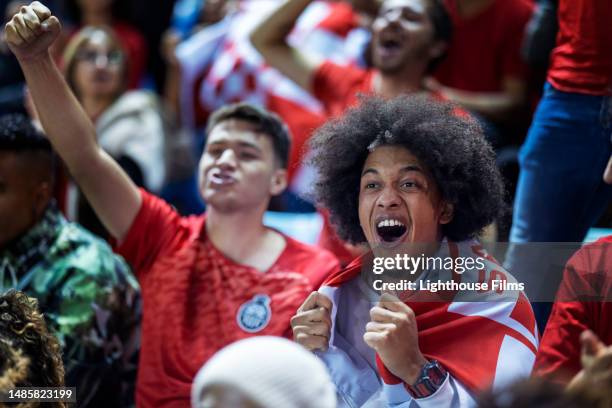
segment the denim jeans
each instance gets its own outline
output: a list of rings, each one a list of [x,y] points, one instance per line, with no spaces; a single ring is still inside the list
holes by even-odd
[[[520,173],[514,208],[513,223],[510,238],[510,242],[581,242],[589,229],[599,218],[612,197],[612,187],[602,182],[602,175],[612,151],[612,97],[606,97],[565,93],[555,89],[546,83],[544,95],[538,107],[526,140],[519,154]]]
[[[612,198],[612,186],[603,183],[602,176],[612,150],[612,97],[566,93],[558,90],[546,83],[543,97],[536,111],[526,140],[519,153],[520,174],[515,198],[513,220],[509,241],[515,243],[538,242],[581,242],[589,229],[598,219]],[[545,256],[533,253],[535,249],[525,245],[511,245],[506,257],[505,267],[519,279],[537,281],[538,275],[548,267]],[[547,316],[537,316],[541,326]],[[537,284],[548,284],[547,278],[541,278],[546,280]],[[539,308],[535,305],[536,316]]]

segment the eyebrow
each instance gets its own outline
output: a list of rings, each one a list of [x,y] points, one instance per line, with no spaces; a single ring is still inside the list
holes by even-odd
[[[400,169],[400,172],[404,173],[407,172],[415,171],[417,172],[424,173],[424,172],[419,166],[415,165],[409,165]],[[362,177],[366,175],[367,174],[373,174],[377,175],[380,173],[374,168],[368,168],[363,171],[361,175]]]
[[[249,142],[243,141],[242,141],[237,142],[237,143],[239,147],[247,148],[251,148],[257,150],[257,151],[261,151],[261,149],[257,144]],[[225,145],[234,143],[234,142],[223,140],[218,140],[220,141],[215,141],[208,144],[207,146]]]

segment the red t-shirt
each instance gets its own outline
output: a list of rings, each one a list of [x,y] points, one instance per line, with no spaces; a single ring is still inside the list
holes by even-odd
[[[597,95],[612,95],[612,2],[608,0],[559,0],[558,12],[559,28],[556,47],[552,53],[550,67],[547,80],[556,88],[565,92],[579,93]]]
[[[612,345],[612,284],[612,235],[582,248],[567,263],[557,298],[541,342],[535,365],[535,373],[563,383],[569,382],[581,369],[581,350],[580,335],[585,330],[590,329],[607,345]],[[574,301],[575,299],[598,299],[602,301]]]
[[[326,59],[320,66],[315,73],[312,86],[314,96],[324,105],[326,112],[328,116],[341,116],[347,108],[355,106],[358,102],[358,94],[372,94],[373,90],[373,79],[376,71],[373,69],[365,70],[361,68],[349,65],[338,65]]]
[[[285,236],[286,247],[272,267],[265,274],[251,267],[238,264],[227,258],[207,239],[205,231],[205,216],[180,217],[166,202],[142,190],[142,205],[123,243],[119,246],[118,251],[132,266],[141,286],[143,305],[141,348],[136,395],[138,407],[185,407],[190,405],[190,389],[193,378],[202,365],[218,350],[234,341],[255,335],[290,336],[290,319],[311,291],[317,288],[330,273],[340,268],[337,260],[327,251],[303,244]]]
[[[520,55],[520,51],[525,27],[533,12],[533,4],[527,0],[496,0],[482,12],[465,20],[457,11],[457,0],[446,0],[445,2],[453,23],[452,39],[445,58],[435,72],[435,76],[443,85],[472,92],[497,92],[502,90],[502,82],[505,77],[526,78],[527,68]]]

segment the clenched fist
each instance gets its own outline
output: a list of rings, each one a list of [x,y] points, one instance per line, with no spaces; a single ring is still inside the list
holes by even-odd
[[[363,337],[366,344],[376,351],[388,370],[408,384],[413,384],[418,379],[422,366],[428,362],[420,351],[418,343],[418,334],[416,320],[413,310],[407,305],[394,296],[383,293],[377,305],[370,310],[371,321],[366,326],[366,331]]]
[[[332,303],[329,298],[317,292],[312,292],[302,305],[298,310],[296,315],[292,317],[291,324],[295,341],[311,351],[318,350],[327,351],[331,330],[331,315]]]
[[[59,20],[54,16],[52,16],[50,10],[38,1],[34,1],[29,6],[22,6],[17,14],[6,24],[5,29],[6,40],[9,47],[16,56],[20,62],[26,62],[30,60],[34,60],[42,56],[48,55],[48,49],[58,36],[61,30],[61,26]]]

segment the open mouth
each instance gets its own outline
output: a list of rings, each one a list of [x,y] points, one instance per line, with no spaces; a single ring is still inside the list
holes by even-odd
[[[378,222],[376,226],[376,231],[381,240],[386,243],[393,243],[398,241],[406,234],[407,230],[407,226],[401,221],[397,219],[386,219]]]
[[[211,185],[216,186],[225,186],[234,184],[237,180],[228,173],[224,172],[213,172],[209,177],[209,181]]]
[[[394,38],[382,38],[378,43],[380,52],[383,56],[387,57],[395,54],[400,51],[401,47],[401,42]]]

